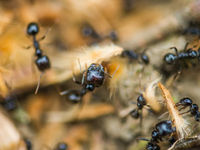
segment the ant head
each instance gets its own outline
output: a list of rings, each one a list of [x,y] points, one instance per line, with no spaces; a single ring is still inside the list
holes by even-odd
[[[31,22],[33,23],[29,23],[27,27],[27,34],[30,35],[35,36],[39,31],[39,27],[37,23]]]
[[[137,54],[134,52],[130,50],[124,50],[121,55],[123,57],[127,57],[132,60],[134,59],[138,59],[138,54]]]
[[[197,113],[199,108],[197,104],[192,104],[190,108],[191,114],[196,115]]]
[[[148,142],[147,146],[146,147],[147,150],[160,150],[159,144],[158,146],[156,143]]]
[[[149,57],[144,53],[141,54],[141,59],[146,65],[149,64]]]
[[[115,31],[111,31],[109,35],[110,39],[115,42],[118,41],[118,37],[116,32]]]
[[[17,97],[13,95],[11,95],[7,96],[3,101],[2,104],[6,110],[11,111],[16,109],[17,107]]]
[[[73,103],[77,103],[81,101],[82,97],[80,94],[81,93],[77,90],[72,90],[68,95],[68,100]]]
[[[192,58],[196,58],[198,56],[198,52],[194,50],[189,50],[188,53],[189,57]]]
[[[172,121],[170,120],[166,120],[162,121],[156,124],[156,129],[159,133],[160,136],[165,136],[170,134],[176,131],[176,128],[174,127],[172,127]]]
[[[187,106],[191,106],[193,102],[190,98],[186,97],[187,98],[182,98],[176,105],[176,106],[181,105]]]
[[[96,87],[92,84],[86,84],[86,87],[85,88],[90,91],[93,91],[95,88]]]
[[[135,119],[139,118],[139,114],[140,116],[138,109],[135,109],[130,112],[131,117]]]
[[[146,100],[143,95],[142,93],[137,99],[137,105],[139,109],[142,109],[145,104],[146,106]]]
[[[195,120],[199,122],[200,122],[200,112],[198,111],[195,116]]]
[[[157,142],[158,142],[158,140],[160,137],[159,132],[157,130],[153,130],[152,133],[151,137],[152,135],[152,141]]]
[[[164,61],[168,64],[173,64],[177,58],[177,56],[171,53],[169,53],[164,56]]]
[[[35,60],[35,62],[39,70],[42,72],[50,68],[50,62],[48,57],[44,55],[45,56],[39,57]]]
[[[62,143],[58,143],[56,149],[57,150],[67,150],[68,149],[68,145],[66,143],[60,142]]]

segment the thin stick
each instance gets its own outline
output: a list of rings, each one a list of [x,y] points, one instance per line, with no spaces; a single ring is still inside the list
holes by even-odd
[[[35,92],[35,96],[37,94],[40,86],[40,81],[44,73],[45,72],[41,72],[38,82]]]

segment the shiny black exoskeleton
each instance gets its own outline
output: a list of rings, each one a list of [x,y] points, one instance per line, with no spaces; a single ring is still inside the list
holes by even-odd
[[[149,141],[146,146],[146,150],[160,150],[160,148],[158,144],[161,140],[162,142],[162,138],[166,136],[168,136],[175,132],[176,130],[176,128],[172,126],[172,121],[168,120],[163,120],[165,121],[162,121],[156,124],[156,125],[153,131],[152,130],[152,135],[150,136],[152,136],[150,140],[146,139],[142,139],[148,141]]]
[[[105,74],[103,66],[101,64],[97,64],[93,63],[94,64],[91,64],[89,68],[87,70],[84,81],[86,83],[82,83],[86,85],[86,89],[87,88],[91,89],[90,84],[91,86],[92,84],[92,87],[97,87],[101,86],[103,83],[104,82]],[[92,89],[93,91],[94,89],[92,88]],[[87,86],[88,85],[90,86]]]
[[[92,63],[89,67],[83,74],[82,82],[78,81],[74,78],[73,79],[75,83],[80,84],[82,85],[82,89],[80,91],[78,90],[72,90],[65,92],[61,93],[61,95],[65,95],[66,94],[68,95],[68,99],[73,102],[77,102],[81,101],[82,97],[88,92],[90,91],[94,91],[95,88],[98,87],[102,86],[105,78],[105,72],[103,66],[100,64]]]
[[[194,116],[196,121],[200,121],[200,115],[199,108],[197,104],[193,104],[193,101],[189,98],[185,97],[187,98],[183,98],[177,103],[176,104],[177,108],[178,106],[182,106],[183,107],[179,109],[179,111],[186,108],[186,107],[190,107],[190,109],[186,112],[185,112],[181,114],[189,113],[190,112],[192,116]]]
[[[68,149],[68,145],[66,143],[62,142],[60,143],[58,143],[55,150],[67,150]]]
[[[140,58],[140,62],[141,61],[145,64],[147,64],[145,65],[149,64],[150,61],[148,56],[143,52],[140,54],[130,50],[124,50],[121,55],[123,57],[127,57],[130,61],[135,60],[139,60]]]
[[[48,57],[48,56],[42,54],[42,50],[40,48],[39,42],[36,38],[36,34],[37,35],[39,31],[39,27],[37,23],[31,22],[33,23],[29,23],[27,27],[27,34],[33,37],[33,45],[35,49],[35,56],[37,57],[35,61],[35,63],[38,69],[42,72],[43,72],[48,69],[50,68],[50,61]]]
[[[146,104],[146,100],[143,95],[142,93],[139,97],[138,95],[137,102],[137,108],[131,111],[130,114],[132,117],[136,119],[140,117],[141,113],[140,115],[140,112]]]
[[[176,47],[172,47],[170,48],[175,50],[175,54],[171,53],[167,53],[164,57],[164,62],[170,65],[173,64],[175,64],[182,60],[184,60],[195,59],[195,58],[199,60],[200,59],[200,55],[199,54],[200,50],[196,51],[190,48],[191,49],[187,49],[187,47],[188,43],[187,42],[183,51],[179,52],[178,51]]]

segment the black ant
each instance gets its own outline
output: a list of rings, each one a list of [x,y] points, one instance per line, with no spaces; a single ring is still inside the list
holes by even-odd
[[[36,34],[37,35],[39,31],[39,27],[37,23],[32,22],[28,24],[27,29],[27,34],[33,37],[33,45],[35,49],[35,54],[36,58],[35,63],[39,71],[43,73],[45,71],[50,68],[51,64],[50,66],[50,61],[48,57],[49,56],[43,55],[43,54],[42,50],[41,50],[39,42],[36,38]],[[37,88],[36,89],[35,94],[37,93],[38,89],[39,89],[40,79],[39,79]],[[45,37],[44,35],[43,39]],[[41,76],[40,77],[41,79]]]
[[[24,138],[24,141],[26,146],[26,150],[32,150],[32,144],[30,140],[26,138]]]
[[[171,53],[167,53],[164,57],[164,62],[165,62],[170,65],[173,64],[175,64],[181,60],[194,59],[196,58],[199,59],[200,48],[198,51],[196,51],[192,49],[191,48],[187,49],[188,43],[186,43],[184,50],[180,52],[177,51],[179,50],[175,47],[171,47],[170,49],[174,49],[175,53],[176,54]]]
[[[107,76],[112,77],[107,73],[105,72],[104,67],[100,64],[92,63],[87,70],[83,72],[82,80],[81,82],[76,80],[74,76],[73,79],[73,81],[78,84],[82,85],[82,90],[78,91],[79,90],[74,90],[64,91],[59,94],[63,95],[67,94],[70,101],[75,102],[79,102],[86,93],[90,91],[94,91],[95,88],[98,87],[102,86],[105,78],[105,75],[109,75]]]
[[[121,55],[123,57],[127,57],[130,61],[133,60],[138,60],[140,57],[140,59],[143,63],[147,65],[148,63],[149,65],[149,61],[150,61],[148,56],[143,52],[139,54],[134,52],[135,51],[128,50],[124,50]]]
[[[185,97],[187,98],[183,98],[177,103],[176,104],[177,108],[178,106],[182,106],[183,107],[179,109],[179,111],[186,108],[186,107],[190,107],[191,108],[187,111],[181,114],[189,113],[190,112],[192,116],[194,116],[196,121],[200,121],[200,114],[198,105],[193,103],[193,101],[189,98]]]
[[[172,126],[172,121],[168,120],[163,120],[165,121],[162,121],[156,124],[156,125],[153,131],[152,130],[151,140],[143,138],[139,139],[142,140],[149,141],[146,147],[147,150],[160,150],[160,146],[158,145],[159,141],[162,141],[162,138],[166,136],[170,135],[176,131],[176,128]]]
[[[62,142],[61,142],[59,143],[58,143],[55,149],[56,150],[67,150],[68,149],[68,145],[66,143]]]
[[[132,117],[136,119],[138,119],[140,116],[141,121],[140,119],[141,122],[139,123],[142,124],[142,111],[140,114],[140,110],[141,112],[144,106],[149,106],[146,104],[146,100],[143,95],[142,93],[139,97],[138,95],[137,101],[136,105],[137,103],[137,108],[136,108],[129,113],[131,116]]]
[[[119,40],[116,32],[115,31],[111,31],[108,35],[104,36],[101,35],[97,33],[97,32],[91,25],[86,23],[82,28],[82,34],[84,37],[88,37],[93,39],[96,41],[92,42],[92,44],[98,42],[100,42],[107,38],[111,39],[114,43],[115,42]]]

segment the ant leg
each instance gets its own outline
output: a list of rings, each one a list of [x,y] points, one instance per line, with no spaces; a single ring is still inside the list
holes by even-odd
[[[71,90],[66,90],[58,93],[60,94],[58,95],[61,95],[62,96],[67,94],[71,92]]]
[[[187,111],[179,114],[182,115],[190,112],[190,110]]]
[[[72,78],[73,80],[76,84],[82,84],[80,81],[76,80],[74,73]]]
[[[189,42],[186,42],[185,46],[184,47],[184,51],[185,53],[189,44]]]
[[[143,116],[143,111],[141,109],[140,118],[140,128],[142,129]]]
[[[44,40],[49,32],[50,30],[51,32],[52,28],[55,24],[55,21],[47,30],[43,36],[38,39],[38,42]]]
[[[170,47],[170,49],[174,49],[175,52],[178,57],[178,51],[176,47]]]
[[[35,96],[37,94],[40,86],[40,81],[44,73],[45,72],[41,72],[38,82],[35,92]]]
[[[149,139],[145,138],[137,138],[137,140],[147,141],[151,141]]]
[[[160,120],[163,118],[165,118],[163,117],[169,113],[168,111],[166,112],[165,112],[158,117],[159,121]]]

